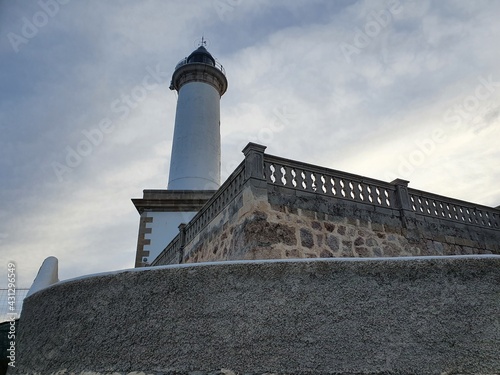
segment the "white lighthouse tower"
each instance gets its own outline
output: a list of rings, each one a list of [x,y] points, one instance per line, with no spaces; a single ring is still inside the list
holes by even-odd
[[[175,67],[169,89],[178,91],[178,97],[168,183],[168,190],[143,190],[143,199],[131,199],[141,215],[135,264],[136,267],[147,266],[158,256],[179,232],[178,225],[189,222],[220,186],[221,143],[220,138],[220,99],[227,89],[227,81],[223,67],[213,57],[207,50],[203,38],[201,45],[187,57],[181,60]]]
[[[178,63],[173,74],[170,89],[178,91],[178,97],[168,185],[168,190],[203,190],[216,189],[220,187],[220,156],[221,152],[220,137],[220,99],[227,89],[227,81],[222,66],[218,64],[202,44],[201,46],[184,59]]]

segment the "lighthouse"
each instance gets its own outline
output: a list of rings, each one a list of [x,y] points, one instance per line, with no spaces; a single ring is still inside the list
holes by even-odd
[[[200,46],[175,66],[170,85],[170,90],[176,90],[178,94],[168,182],[167,190],[144,190],[142,199],[131,199],[141,216],[140,220],[135,263],[135,267],[148,266],[165,248],[179,232],[179,226],[190,221],[220,186],[221,180],[220,100],[228,85],[224,69],[206,49],[203,38]]]
[[[227,80],[225,76],[223,67],[218,63],[202,44],[187,57],[178,63],[173,74],[170,89],[178,92],[174,132],[169,175],[168,190],[211,190],[220,188],[220,168],[221,152],[220,129],[220,99],[227,89]]]

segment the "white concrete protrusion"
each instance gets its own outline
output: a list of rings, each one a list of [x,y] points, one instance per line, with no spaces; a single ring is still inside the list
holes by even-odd
[[[51,256],[44,260],[33,283],[28,292],[26,296],[27,297],[58,282],[59,282],[58,275],[58,258]]]

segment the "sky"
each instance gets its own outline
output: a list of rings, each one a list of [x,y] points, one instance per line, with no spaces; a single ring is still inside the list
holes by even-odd
[[[166,189],[177,94],[168,87],[175,64],[198,47],[202,35],[207,41],[207,48],[225,68],[229,86],[221,101],[222,176],[224,180],[243,159],[242,149],[249,141],[267,145],[266,153],[391,182],[396,178],[408,179],[412,188],[493,207],[500,206],[500,51],[497,47],[500,34],[500,1],[310,0],[224,0],[204,1],[66,0],[0,1],[0,268],[15,261],[18,287],[29,287],[46,256],[59,258],[59,279],[134,267],[139,216],[130,198],[141,198],[143,189]]]

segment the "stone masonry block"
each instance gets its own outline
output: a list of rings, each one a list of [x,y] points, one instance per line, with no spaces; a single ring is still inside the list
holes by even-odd
[[[355,253],[360,257],[371,257],[372,255],[372,253],[365,247],[356,246],[355,249]]]
[[[339,249],[339,239],[333,235],[328,235],[327,239],[327,243],[329,247],[332,251],[337,252]]]
[[[271,209],[275,211],[286,213],[286,206],[279,204],[271,204]]]
[[[333,257],[333,253],[325,249],[323,249],[320,254],[320,257],[323,258],[329,258]]]
[[[353,225],[354,226],[358,226],[359,222],[359,219],[354,218],[352,217],[348,217],[347,220],[347,224]]]
[[[286,258],[301,258],[302,256],[302,252],[297,249],[292,249],[288,250],[285,250],[285,254]]]
[[[434,241],[434,248],[437,254],[439,255],[443,255],[444,253],[444,247],[442,243],[440,242]]]
[[[312,233],[307,229],[303,228],[301,228],[300,231],[301,245],[308,248],[312,248],[314,245],[314,241]]]
[[[449,243],[450,244],[455,244],[455,237],[451,236],[445,236],[445,242]]]
[[[316,237],[316,242],[318,247],[321,247],[323,244],[323,236],[324,238],[323,234],[317,234]]]
[[[242,229],[245,241],[244,244],[255,243],[265,245],[283,243],[286,245],[297,245],[297,240],[295,234],[295,229],[292,227],[287,225],[276,223],[272,223],[262,220],[257,220],[255,221],[251,221],[244,225]]]
[[[359,227],[364,228],[368,228],[369,226],[369,222],[366,220],[360,219],[359,222]]]
[[[331,223],[327,222],[324,222],[324,226],[327,231],[331,233],[332,232],[335,230],[335,225]]]
[[[354,245],[357,246],[363,245],[365,242],[365,241],[362,237],[358,237],[354,242]]]
[[[311,223],[312,229],[317,230],[321,230],[322,228],[321,224],[320,223],[316,221],[312,221]]]
[[[401,251],[401,247],[393,243],[388,243],[383,246],[383,250],[384,256],[392,257],[397,256],[399,255]]]
[[[352,241],[344,240],[342,242],[342,249],[343,251],[347,249],[351,250],[352,248],[353,243]]]
[[[300,210],[299,215],[300,213],[300,216],[306,217],[310,219],[316,219],[316,212],[309,210]]]

